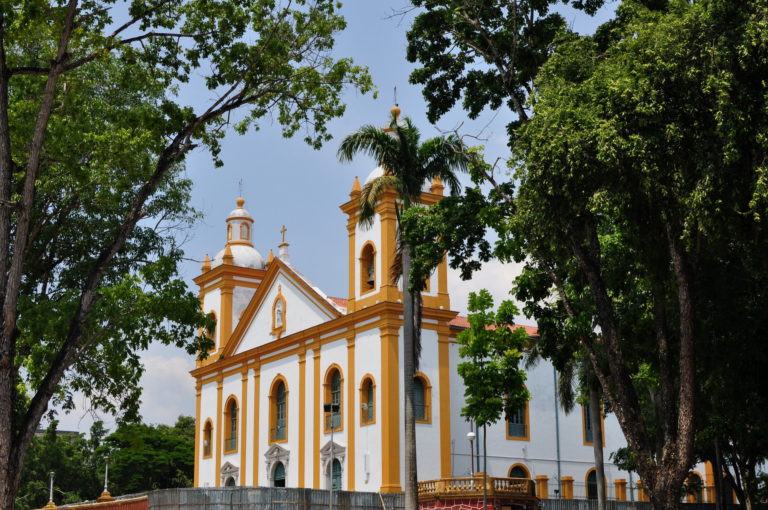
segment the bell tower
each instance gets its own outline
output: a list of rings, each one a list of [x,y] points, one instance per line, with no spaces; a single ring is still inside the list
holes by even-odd
[[[349,283],[347,309],[348,313],[385,301],[393,302],[402,301],[402,281],[395,281],[392,277],[392,268],[396,258],[398,224],[396,207],[398,200],[397,192],[389,187],[383,191],[375,208],[375,215],[370,225],[359,222],[361,205],[360,201],[363,187],[387,172],[382,166],[378,166],[368,176],[363,184],[355,177],[348,201],[340,206],[341,210],[347,214]],[[428,281],[422,296],[425,307],[450,310],[450,300],[447,288],[447,266],[445,257]],[[426,183],[418,200],[420,204],[428,206],[436,203],[443,198],[444,187],[438,178],[430,183]],[[390,112],[396,120],[400,110],[396,105]]]

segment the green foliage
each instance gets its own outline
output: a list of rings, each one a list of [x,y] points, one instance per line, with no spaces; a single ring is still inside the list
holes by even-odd
[[[512,301],[502,301],[497,311],[493,311],[493,299],[487,290],[483,289],[478,293],[469,293],[469,328],[461,332],[458,337],[460,357],[467,360],[458,364],[457,369],[464,382],[466,406],[462,410],[462,415],[471,418],[480,425],[492,424],[523,406],[529,398],[529,393],[523,384],[526,378],[525,371],[518,367],[528,342],[527,334],[524,328],[512,328],[518,310]]]
[[[43,507],[48,500],[49,472],[54,471],[54,501],[58,504],[72,503],[95,499],[102,493],[104,482],[105,462],[109,461],[109,491],[114,496],[137,493],[160,488],[191,487],[193,478],[194,450],[194,417],[179,416],[175,425],[147,425],[139,423],[120,425],[114,433],[108,434],[100,421],[93,423],[88,439],[80,434],[57,431],[57,422],[53,421],[44,432],[33,439],[22,476],[22,483],[16,501],[16,507],[22,510]]]

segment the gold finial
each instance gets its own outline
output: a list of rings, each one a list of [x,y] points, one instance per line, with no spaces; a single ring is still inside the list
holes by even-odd
[[[270,249],[266,262],[268,266],[273,260],[274,260],[275,256],[272,249]]]
[[[444,190],[444,186],[440,178],[439,177],[435,177],[432,181],[430,189],[430,192],[434,194],[441,195],[443,194]]]
[[[202,265],[202,271],[205,272],[209,271],[211,268],[211,262],[208,254],[206,254]]]
[[[353,183],[352,190],[351,188],[351,193],[354,193],[361,192],[361,185],[358,176],[355,176]]]
[[[114,501],[114,499],[111,495],[110,492],[105,489],[97,499],[96,501],[99,502],[103,502]]]
[[[397,120],[401,112],[401,110],[397,104],[396,104],[391,108],[390,112],[394,119]]]
[[[283,246],[288,244],[285,240],[285,234],[287,231],[287,229],[284,224],[280,230],[280,232],[282,236],[282,240],[280,245],[278,246]]]
[[[243,197],[238,197],[236,200],[237,206],[238,208],[242,208],[244,206],[245,200]]]
[[[234,262],[234,257],[233,255],[229,244],[228,243],[225,247],[224,254],[222,258],[222,260],[223,264],[227,264],[232,265]]]

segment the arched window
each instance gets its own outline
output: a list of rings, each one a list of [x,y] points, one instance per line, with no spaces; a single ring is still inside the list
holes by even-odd
[[[426,376],[421,373],[417,373],[414,377],[413,395],[415,415],[416,422],[427,423],[431,423],[431,386]]]
[[[331,478],[332,486],[333,490],[341,490],[342,486],[342,468],[341,463],[338,459],[334,459],[332,465],[331,474]]]
[[[376,254],[374,246],[372,243],[368,242],[363,247],[360,259],[360,277],[361,285],[360,289],[361,293],[369,292],[375,288],[376,274],[375,254]]]
[[[324,429],[326,433],[330,432],[332,427],[334,431],[338,431],[342,429],[342,379],[340,369],[335,365],[326,371],[325,384],[325,403],[331,405],[328,412],[325,413],[326,419]]]
[[[235,487],[236,485],[236,483],[234,477],[228,477],[225,483],[226,488],[227,487]]]
[[[233,240],[232,239],[232,225],[233,224],[229,223],[227,225],[227,241]]]
[[[512,440],[522,440],[527,441],[530,437],[529,412],[529,405],[527,400],[523,405],[511,411],[507,416],[506,424],[507,424],[506,438]]]
[[[203,430],[203,458],[211,457],[212,453],[213,427],[211,420],[206,420]]]
[[[694,472],[689,475],[686,481],[685,488],[687,503],[703,503],[703,485],[701,476],[697,473]]]
[[[593,468],[588,471],[586,479],[587,499],[597,499],[597,478],[596,470]]]
[[[248,223],[244,222],[243,221],[240,225],[240,239],[243,240],[249,240],[250,236],[250,229]]]
[[[286,487],[286,478],[285,467],[283,463],[278,461],[275,465],[273,473],[273,487]]]
[[[238,407],[236,398],[234,396],[230,396],[225,406],[224,419],[225,426],[224,449],[224,453],[230,453],[237,450],[237,443],[238,433],[237,429],[238,423]]]
[[[375,423],[375,384],[372,376],[366,375],[363,379],[360,390],[361,396],[361,417],[360,419],[361,425],[366,425]]]
[[[288,396],[287,387],[282,376],[278,376],[272,384],[272,389],[270,393],[270,433],[269,442],[271,443],[287,441],[287,400]]]
[[[530,479],[530,475],[528,469],[522,464],[514,464],[510,469],[508,473],[508,478]]]

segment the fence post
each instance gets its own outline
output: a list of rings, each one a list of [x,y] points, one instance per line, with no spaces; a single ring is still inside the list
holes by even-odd
[[[548,499],[548,476],[544,475],[536,476],[536,496],[540,499]]]
[[[615,497],[617,501],[626,501],[626,492],[627,480],[620,478],[614,480],[615,490]]]
[[[562,495],[563,499],[573,499],[573,483],[574,481],[572,476],[566,476],[561,478],[562,491]]]

